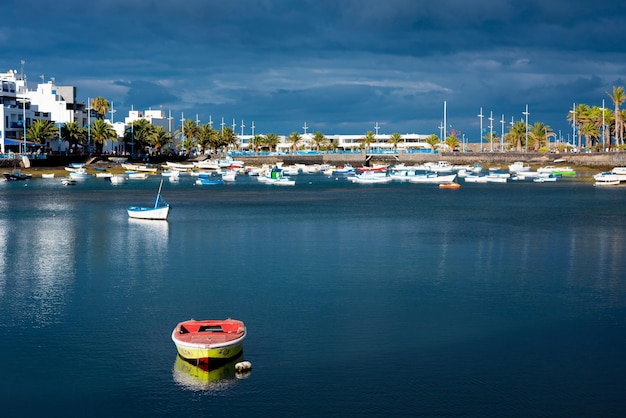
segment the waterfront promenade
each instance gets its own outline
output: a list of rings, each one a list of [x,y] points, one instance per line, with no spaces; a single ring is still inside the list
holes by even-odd
[[[430,153],[403,153],[371,154],[362,152],[360,153],[321,153],[245,156],[236,156],[235,158],[243,161],[248,165],[257,166],[279,162],[286,164],[324,164],[339,165],[350,164],[354,166],[370,165],[376,163],[392,164],[403,163],[408,165],[443,160],[459,165],[476,164],[487,166],[507,165],[515,161],[522,161],[527,164],[539,166],[556,163],[578,167],[587,167],[600,169],[618,166],[626,166],[626,152],[553,153],[525,152],[452,152]],[[107,161],[107,156],[98,157],[77,155],[67,156],[51,155],[46,158],[30,160],[33,168],[48,168],[63,167],[71,163],[80,162],[115,165]],[[181,161],[194,160],[183,157],[159,156],[149,156],[149,162],[153,164],[162,164],[168,161]],[[9,159],[0,159],[0,167],[12,168],[19,165],[19,160]],[[129,158],[129,161],[145,163],[145,158]]]

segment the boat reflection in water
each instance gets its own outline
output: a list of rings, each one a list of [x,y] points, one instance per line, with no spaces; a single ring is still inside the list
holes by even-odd
[[[240,372],[235,371],[235,364],[243,360],[243,351],[238,356],[224,361],[211,361],[210,364],[197,362],[192,360],[187,360],[177,354],[173,370],[173,378],[175,382],[186,389],[196,391],[221,391],[229,388],[236,384],[239,379],[247,378],[252,371]]]

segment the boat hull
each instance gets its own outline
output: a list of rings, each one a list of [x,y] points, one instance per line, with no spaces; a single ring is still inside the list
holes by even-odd
[[[226,320],[212,320],[198,321],[192,320],[179,323],[172,332],[172,339],[177,349],[178,354],[185,359],[201,362],[209,362],[209,360],[223,360],[232,358],[240,354],[243,348],[243,342],[246,336],[247,332],[246,328],[242,321],[228,319]]]
[[[127,211],[130,218],[140,219],[161,220],[166,220],[168,216],[170,207],[167,205],[161,207],[153,208],[155,207],[150,207],[132,206],[127,208]]]

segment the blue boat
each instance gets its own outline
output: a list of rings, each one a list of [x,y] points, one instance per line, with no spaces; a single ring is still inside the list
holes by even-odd
[[[225,182],[221,179],[200,178],[199,178],[195,181],[197,185],[221,185]]]

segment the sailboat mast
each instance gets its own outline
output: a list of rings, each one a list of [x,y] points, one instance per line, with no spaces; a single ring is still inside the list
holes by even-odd
[[[155,202],[155,209],[158,208],[160,197],[161,191],[162,189],[163,179],[161,179],[157,195]]]

